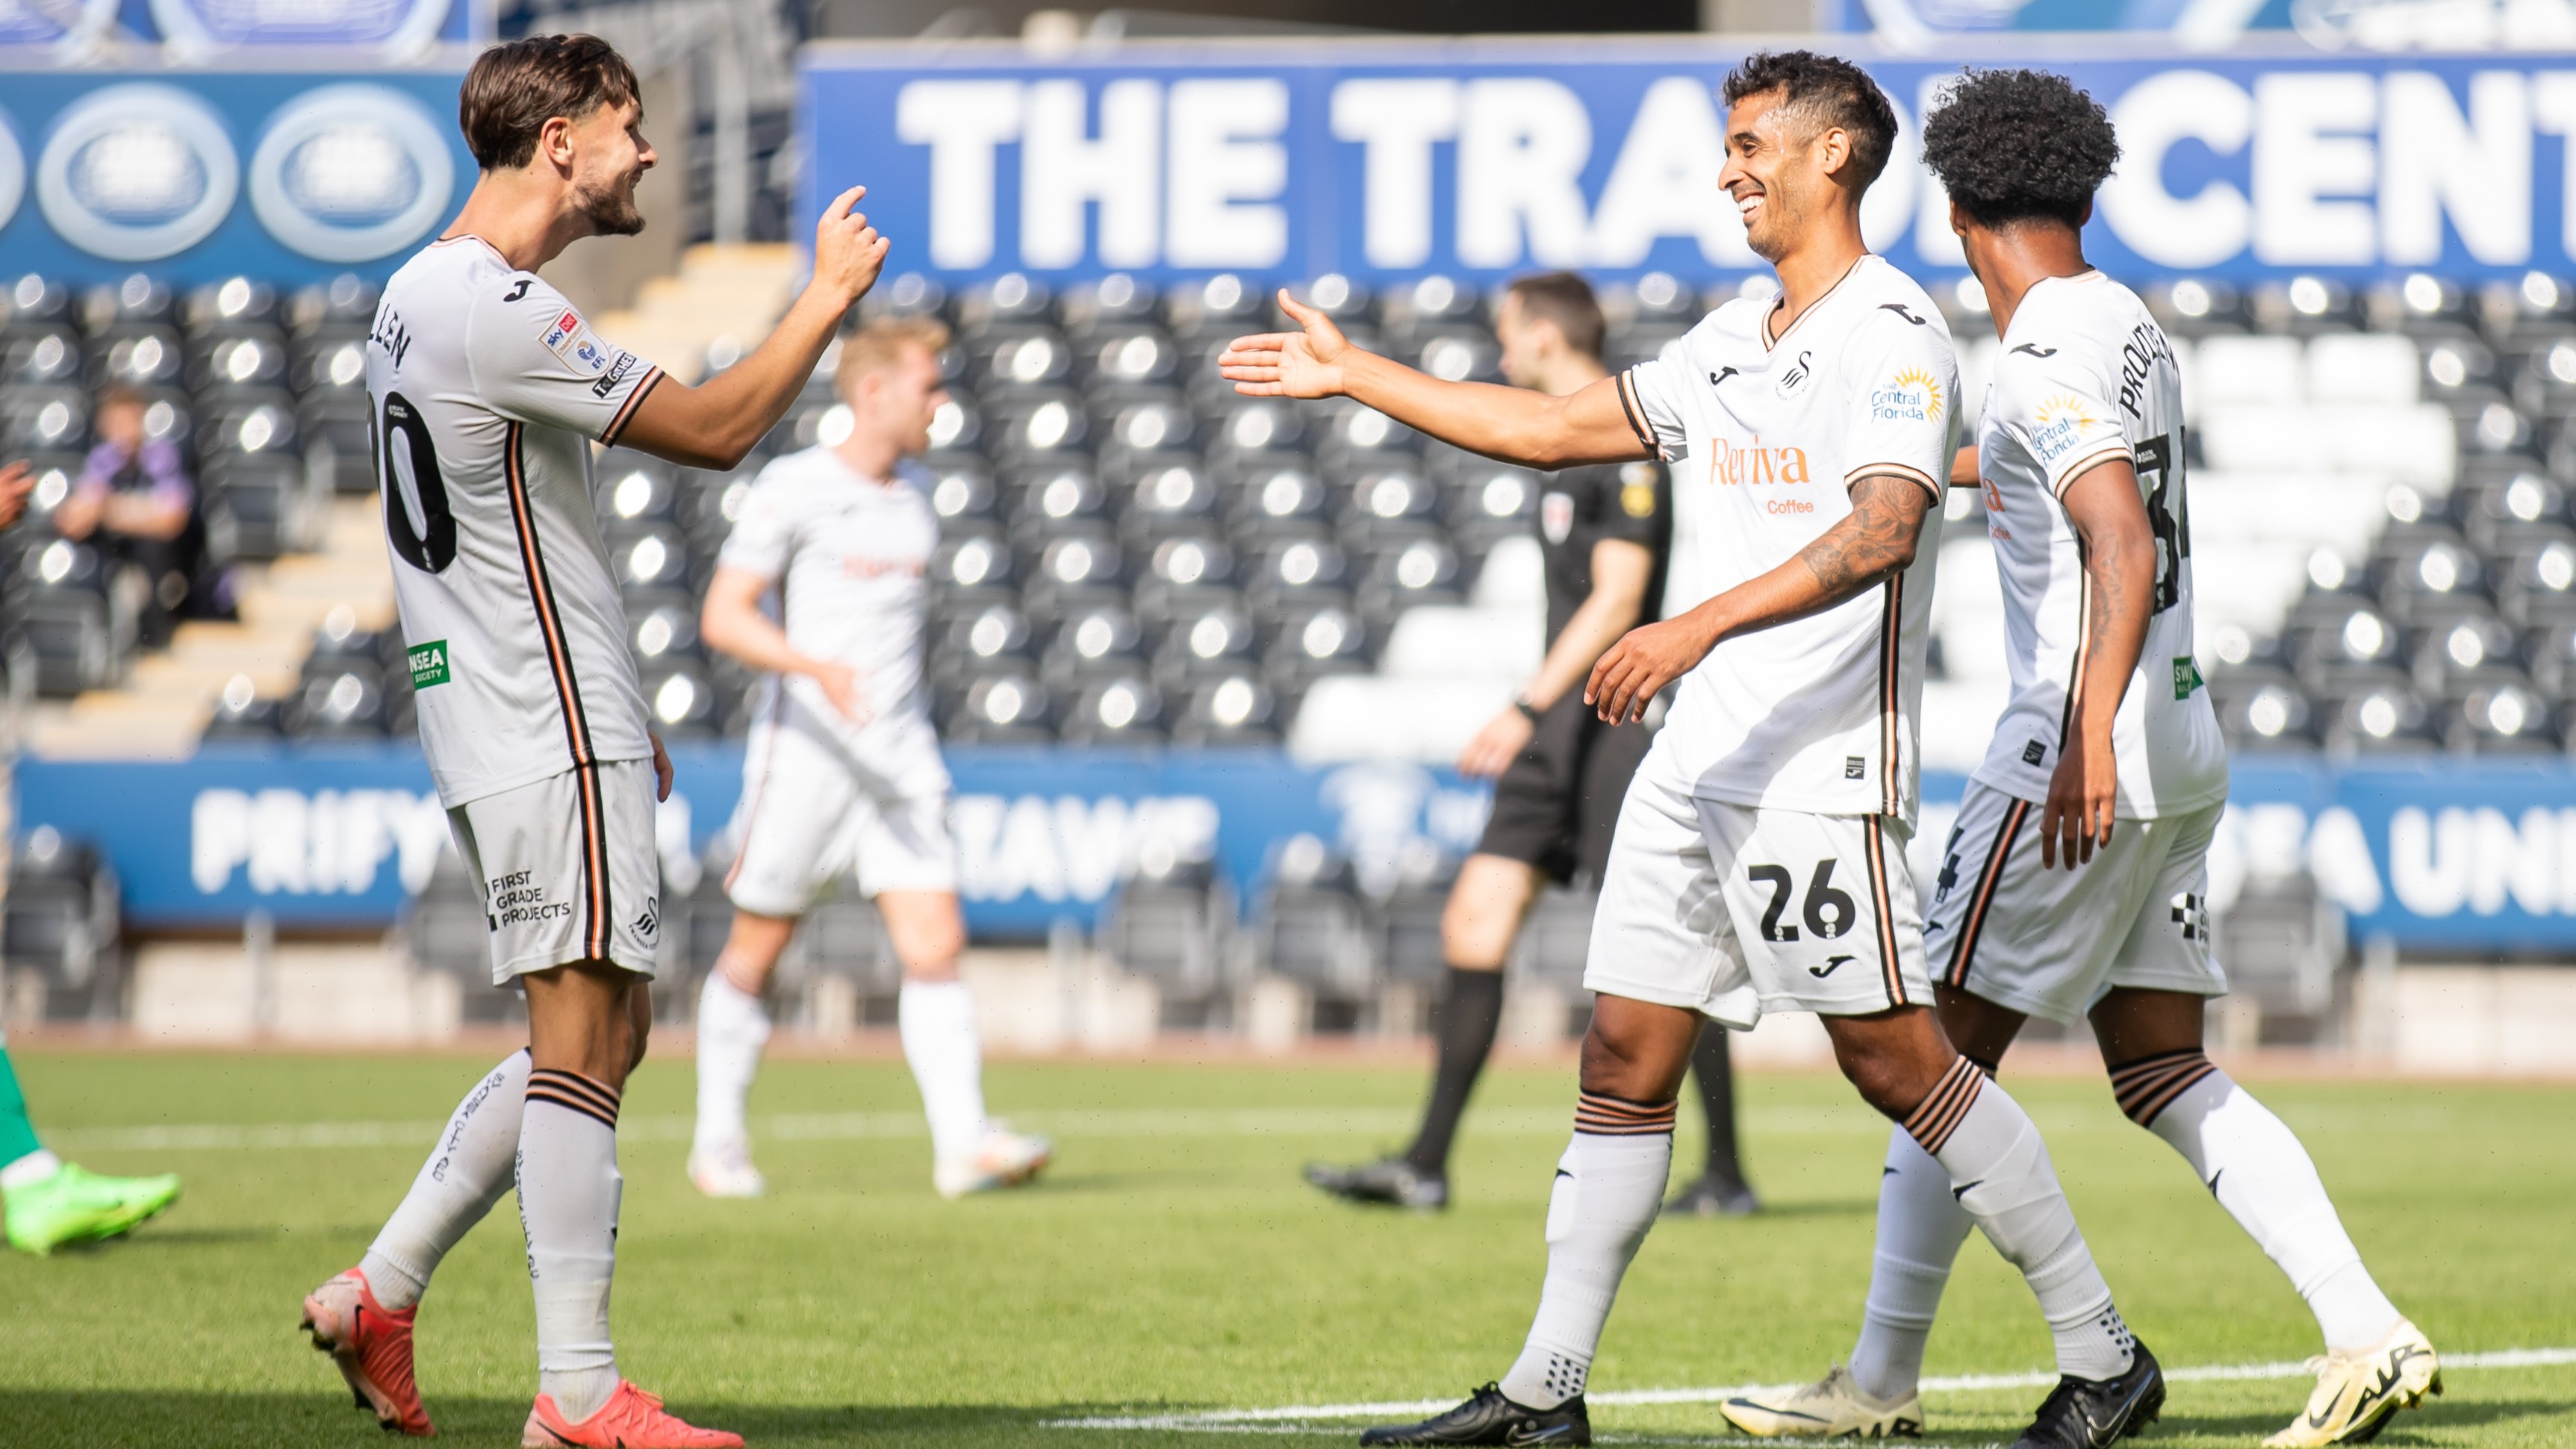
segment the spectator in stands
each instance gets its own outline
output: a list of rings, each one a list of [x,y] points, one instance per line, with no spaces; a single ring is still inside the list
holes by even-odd
[[[23,515],[27,499],[32,491],[34,475],[32,464],[26,460],[16,460],[0,465],[0,531],[14,526]]]
[[[146,436],[146,400],[131,388],[116,386],[102,393],[95,416],[96,442],[71,493],[53,512],[54,528],[67,539],[93,540],[104,555],[139,568],[152,586],[140,620],[147,643],[166,642],[173,616],[190,597],[196,551],[193,524],[196,492],[174,443]]]

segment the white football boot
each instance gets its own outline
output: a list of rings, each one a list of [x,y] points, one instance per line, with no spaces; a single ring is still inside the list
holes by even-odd
[[[1046,1137],[1014,1132],[997,1120],[989,1125],[985,1136],[973,1153],[937,1162],[934,1171],[934,1187],[942,1197],[951,1199],[1018,1185],[1035,1177],[1049,1162],[1053,1146]]]
[[[2316,1446],[2364,1442],[2374,1437],[2398,1410],[2417,1407],[2427,1395],[2440,1395],[2442,1387],[2438,1355],[2426,1336],[2410,1321],[2402,1319],[2380,1344],[2356,1354],[2332,1353],[2308,1360],[2319,1379],[2304,1413],[2262,1443],[2269,1449],[2312,1449]]]
[[[688,1173],[693,1184],[704,1196],[723,1199],[761,1198],[766,1192],[766,1178],[752,1165],[746,1144],[734,1143],[702,1151],[693,1150],[688,1161]]]
[[[1882,1404],[1871,1400],[1859,1390],[1846,1367],[1837,1363],[1821,1381],[1801,1387],[1725,1399],[1719,1412],[1740,1431],[1759,1437],[1835,1438],[1849,1436],[1877,1438],[1918,1435],[1924,1420],[1919,1395],[1910,1393],[1901,1400]]]

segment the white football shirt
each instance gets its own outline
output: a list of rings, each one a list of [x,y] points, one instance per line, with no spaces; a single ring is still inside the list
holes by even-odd
[[[1932,498],[1913,563],[1899,576],[1818,614],[1722,641],[1687,675],[1654,750],[1657,763],[1705,799],[1814,813],[1914,817],[1918,794],[1919,699],[1947,470],[1956,447],[1956,365],[1942,315],[1916,283],[1879,257],[1866,256],[1775,339],[1768,338],[1771,298],[1731,301],[1618,381],[1634,422],[1670,460],[1676,529],[1668,599],[1700,601],[1786,564],[1851,512],[1850,483],[1882,473],[1914,479]]]
[[[2141,655],[2115,718],[2113,739],[2118,775],[2117,816],[2140,819],[2193,811],[2225,799],[2228,784],[2224,740],[2194,660],[2192,584],[2179,373],[2168,341],[2142,301],[2125,286],[2094,272],[2040,281],[2027,292],[2003,339],[1979,427],[1979,459],[1992,546],[2002,585],[2012,697],[1975,779],[2019,798],[2043,802],[2072,721],[2071,686],[2083,667],[2091,602],[2077,537],[2060,499],[2081,473],[2111,458],[2132,463],[2157,545],[2155,595]]]
[[[388,280],[371,328],[365,378],[376,420],[377,469],[424,750],[443,804],[452,807],[584,764],[650,757],[651,747],[622,605],[590,501],[590,439],[610,445],[661,377],[660,370],[600,340],[560,293],[472,235],[432,243]]]
[[[898,777],[926,772],[938,762],[934,747],[925,762],[916,744],[929,730],[922,666],[928,597],[927,570],[940,533],[924,475],[907,465],[885,481],[862,476],[828,448],[816,447],[778,458],[762,469],[748,492],[718,562],[779,582],[788,641],[803,654],[852,666],[873,712],[867,726],[852,726],[809,676],[798,675],[771,682],[800,707],[799,716],[827,724],[858,759]],[[937,783],[895,778],[897,789],[938,788]]]

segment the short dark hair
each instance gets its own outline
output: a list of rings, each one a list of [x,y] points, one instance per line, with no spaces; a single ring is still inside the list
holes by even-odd
[[[2105,107],[2060,74],[2024,69],[1967,71],[1931,108],[1924,123],[1925,159],[1954,202],[1977,224],[1991,228],[2038,218],[2080,228],[2094,194],[2111,173],[2121,151]]]
[[[1723,98],[1730,108],[1746,98],[1778,91],[1784,93],[1784,107],[1804,112],[1823,126],[1842,128],[1851,139],[1852,152],[1849,164],[1861,190],[1879,177],[1892,154],[1897,125],[1894,109],[1884,92],[1866,72],[1849,61],[1805,50],[1751,54],[1728,74],[1722,86]]]
[[[460,89],[459,122],[470,149],[484,172],[528,166],[545,123],[556,116],[577,122],[602,106],[620,106],[639,99],[640,85],[632,66],[607,42],[591,35],[535,35],[493,46],[478,55]]]
[[[1601,357],[1606,331],[1605,318],[1591,286],[1580,276],[1567,270],[1519,277],[1508,284],[1507,295],[1518,300],[1525,317],[1554,324],[1571,348],[1594,359]]]

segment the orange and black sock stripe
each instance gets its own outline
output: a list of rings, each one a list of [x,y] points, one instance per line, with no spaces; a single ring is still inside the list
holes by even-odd
[[[1963,1056],[1956,1059],[1924,1099],[1903,1119],[1902,1126],[1928,1154],[1936,1157],[1972,1107],[1987,1076],[1975,1062]]]
[[[550,1069],[535,1069],[530,1074],[525,1095],[529,1102],[545,1102],[587,1115],[614,1131],[617,1125],[621,1101],[620,1093],[605,1084],[579,1073]]]
[[[1634,1102],[1605,1094],[1586,1091],[1580,1094],[1574,1130],[1583,1134],[1628,1136],[1670,1134],[1676,1129],[1678,1097],[1651,1104]]]
[[[2115,1098],[2124,1114],[2142,1127],[2151,1127],[2156,1118],[2181,1094],[2219,1070],[2200,1047],[2191,1047],[2148,1055],[2109,1068]]]

